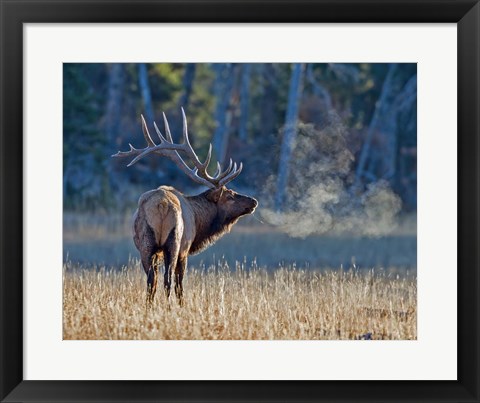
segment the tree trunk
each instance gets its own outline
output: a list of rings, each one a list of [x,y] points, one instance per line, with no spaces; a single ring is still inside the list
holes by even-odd
[[[382,115],[386,111],[387,101],[390,96],[393,82],[393,78],[397,68],[398,64],[390,64],[389,69],[385,78],[379,98],[376,104],[374,112],[366,134],[364,143],[360,155],[355,175],[355,180],[352,187],[355,191],[359,186],[366,166],[367,161],[369,157],[371,144],[374,132],[378,125]]]
[[[147,67],[145,63],[138,63],[138,76],[141,93],[144,106],[144,116],[147,124],[151,124],[155,118],[153,110],[152,98],[149,84],[148,80],[148,76]]]
[[[302,88],[303,77],[305,68],[305,64],[298,63],[293,65],[291,77],[284,131],[281,148],[277,181],[277,190],[275,200],[275,205],[277,212],[282,209],[285,196],[285,193],[288,182],[289,167],[293,144],[295,139],[299,105]]]
[[[194,78],[195,78],[196,64],[194,63],[186,63],[185,70],[183,78],[183,93],[180,99],[180,106],[187,110],[193,86]]]
[[[247,127],[249,116],[248,117],[249,111],[249,92],[251,72],[251,64],[247,63],[242,66],[241,84],[240,91],[240,112],[239,133],[239,137],[242,141],[246,141],[248,137]]]
[[[216,108],[215,113],[216,129],[213,138],[213,146],[217,160],[223,165],[225,158],[229,137],[229,126],[227,123],[227,117],[229,105],[235,80],[234,68],[234,64],[219,64],[215,66],[216,74],[215,90]]]
[[[405,157],[402,153],[402,149],[405,149],[405,134],[414,132],[416,138],[416,113],[417,89],[417,74],[413,74],[408,80],[400,93],[396,98],[393,105],[391,119],[395,120],[397,133],[389,138],[388,150],[392,157],[385,160],[387,176],[393,182],[394,188],[399,189],[403,188],[402,181],[403,174],[402,169],[403,160]],[[409,147],[413,146],[409,143]]]
[[[262,136],[271,136],[274,131],[276,119],[275,118],[275,109],[277,97],[277,89],[275,84],[277,73],[273,64],[267,63],[262,65],[262,80],[264,84],[263,93],[260,108],[260,132]]]
[[[316,79],[313,70],[313,64],[309,63],[306,69],[306,75],[308,80],[312,86],[314,94],[320,98],[324,101],[326,111],[329,112],[332,108],[332,102],[331,97],[329,93]]]
[[[106,109],[105,132],[108,143],[106,155],[112,155],[119,147],[122,141],[120,133],[120,129],[122,112],[122,94],[124,89],[125,75],[125,69],[123,64],[118,63],[110,65],[108,77],[107,102]],[[111,159],[105,159],[106,170],[108,177],[107,185],[110,189],[105,189],[107,194],[111,191],[115,192],[119,188],[120,184],[119,175],[115,169],[115,164],[112,163]]]
[[[114,148],[120,144],[119,128],[121,119],[122,94],[125,80],[124,65],[119,63],[117,64],[111,64],[109,71],[108,84],[108,90],[106,110],[105,130],[109,144]]]

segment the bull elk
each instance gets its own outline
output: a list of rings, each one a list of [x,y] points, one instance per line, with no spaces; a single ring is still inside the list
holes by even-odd
[[[183,278],[186,270],[188,256],[202,251],[230,230],[240,217],[253,213],[258,202],[253,198],[238,193],[224,186],[237,177],[242,171],[242,163],[238,166],[230,160],[230,164],[224,171],[218,162],[216,172],[212,177],[207,171],[212,153],[211,143],[205,161],[201,162],[190,144],[185,113],[182,107],[183,127],[183,142],[179,144],[174,143],[165,114],[163,114],[165,130],[165,137],[154,122],[154,127],[159,139],[159,145],[153,141],[143,116],[141,116],[143,134],[147,145],[144,149],[136,149],[130,143],[130,150],[125,152],[120,151],[112,157],[134,157],[127,166],[131,166],[146,156],[153,154],[171,159],[182,172],[195,182],[209,188],[204,192],[194,196],[186,196],[171,186],[164,186],[148,191],[140,196],[137,209],[133,220],[133,237],[135,245],[140,254],[143,267],[147,277],[147,301],[152,302],[156,292],[159,266],[163,259],[164,267],[164,289],[169,298],[173,273],[175,282],[175,292],[180,304],[183,300]],[[193,163],[194,167],[190,168],[179,153],[184,153]]]

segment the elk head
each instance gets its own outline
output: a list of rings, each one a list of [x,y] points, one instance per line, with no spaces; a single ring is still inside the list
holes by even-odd
[[[253,213],[257,205],[256,200],[248,196],[243,195],[236,192],[223,186],[222,187],[213,189],[205,192],[206,198],[216,204],[217,204],[220,218],[223,222],[231,224],[236,222],[241,217]]]

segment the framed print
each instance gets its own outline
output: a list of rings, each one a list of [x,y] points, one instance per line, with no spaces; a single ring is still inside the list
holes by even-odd
[[[479,5],[477,1],[417,2],[242,2],[218,1],[19,2],[2,0],[1,239],[2,350],[1,401],[203,401],[207,400],[278,401],[479,401],[478,267]]]

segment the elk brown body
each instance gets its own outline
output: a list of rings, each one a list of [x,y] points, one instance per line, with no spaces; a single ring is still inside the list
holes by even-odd
[[[252,213],[257,205],[257,201],[247,196],[241,195],[229,189],[224,188],[209,190],[198,195],[189,197],[169,186],[162,186],[157,189],[147,192],[140,197],[138,208],[134,216],[133,236],[135,244],[140,253],[143,267],[147,275],[147,285],[149,292],[149,297],[153,298],[157,286],[158,266],[162,260],[165,266],[164,279],[164,286],[168,296],[170,291],[173,275],[175,282],[175,290],[177,297],[181,299],[183,294],[183,279],[186,269],[188,256],[202,251],[231,229],[241,216]]]
[[[183,300],[183,279],[186,269],[188,256],[202,251],[231,229],[240,217],[254,212],[258,202],[253,198],[238,193],[224,186],[239,175],[242,169],[242,163],[239,167],[230,160],[230,166],[223,171],[218,163],[216,175],[210,176],[207,171],[212,151],[211,145],[205,162],[201,163],[189,143],[186,118],[182,108],[183,122],[183,144],[174,144],[165,115],[164,116],[166,139],[161,133],[155,123],[154,126],[161,144],[154,144],[142,115],[142,127],[147,146],[143,149],[136,149],[130,145],[130,151],[116,153],[115,157],[134,157],[129,166],[148,154],[156,154],[170,158],[189,177],[196,182],[211,188],[197,196],[186,196],[171,186],[162,186],[141,195],[133,221],[133,237],[136,248],[139,250],[143,267],[147,276],[147,301],[152,302],[156,292],[159,267],[163,260],[164,268],[164,288],[168,298],[170,294],[173,275],[175,283],[175,293],[181,304]],[[178,151],[186,153],[194,163],[194,168],[190,168],[179,155]]]

